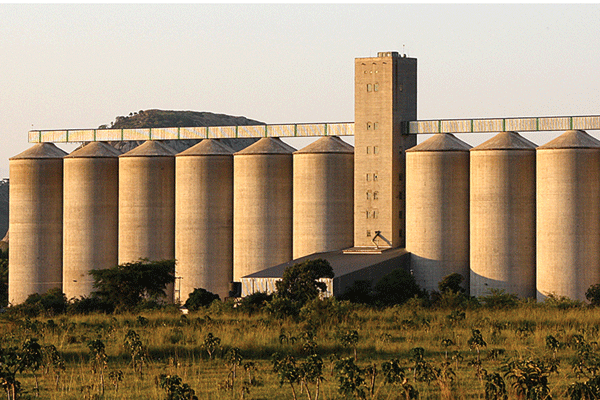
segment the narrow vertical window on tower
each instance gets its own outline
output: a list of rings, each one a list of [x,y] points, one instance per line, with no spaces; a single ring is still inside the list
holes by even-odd
[[[378,177],[376,173],[374,173],[373,176],[373,181],[377,181],[378,179]]]
[[[367,92],[371,92],[372,90],[372,84],[367,84]]]
[[[373,193],[373,200],[377,200],[378,198],[378,192],[376,191],[374,192]]]
[[[372,128],[372,124],[371,122],[367,122],[367,130],[371,130]]]
[[[377,92],[379,88],[379,84],[377,83],[375,83],[373,87],[373,89],[376,93]]]
[[[368,190],[366,193],[366,199],[369,200],[370,200],[370,193]]]
[[[379,150],[378,146],[374,146],[373,149],[373,154],[378,154],[378,150]]]
[[[366,174],[366,181],[370,181],[370,177],[369,174]]]

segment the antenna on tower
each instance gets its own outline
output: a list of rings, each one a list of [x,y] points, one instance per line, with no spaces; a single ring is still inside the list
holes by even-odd
[[[406,57],[405,47],[404,43],[402,47],[403,57]]]

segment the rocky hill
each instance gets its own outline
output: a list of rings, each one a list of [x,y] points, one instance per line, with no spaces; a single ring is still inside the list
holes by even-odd
[[[152,109],[131,113],[127,116],[119,116],[110,124],[99,126],[99,129],[107,128],[122,129],[176,127],[234,126],[251,125],[264,125],[264,123],[243,117],[206,112],[160,110]],[[8,228],[9,180],[1,180],[0,185],[0,238],[4,238]],[[224,143],[237,152],[253,143],[258,139],[222,139]],[[199,140],[169,140],[163,142],[178,152],[182,151],[201,141]],[[117,141],[108,143],[124,153],[143,143],[142,141]],[[0,249],[4,245],[0,243]]]

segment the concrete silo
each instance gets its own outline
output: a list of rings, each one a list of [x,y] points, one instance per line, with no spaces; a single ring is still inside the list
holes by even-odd
[[[119,157],[119,241],[118,260],[119,264],[136,261],[143,257],[152,261],[174,259],[175,190],[175,151],[157,141],[148,141]],[[167,296],[167,301],[172,300],[172,286]]]
[[[9,229],[10,235],[9,258],[9,302],[14,305],[24,302],[30,294],[37,293],[42,294],[53,288],[62,288],[63,200],[63,157],[68,154],[50,143],[39,143],[18,155],[11,158],[9,162],[10,176]]]
[[[89,273],[90,269],[102,269],[114,267],[118,264],[118,190],[119,156],[121,152],[103,142],[93,142],[73,152],[64,158],[64,205],[63,242],[63,291],[68,298],[87,296],[93,291],[93,280]]]
[[[436,134],[420,144],[406,151],[406,228],[407,239],[406,248],[411,254],[411,268],[417,282],[422,288],[429,291],[438,289],[438,283],[446,276],[452,273],[460,273],[465,279],[464,284],[468,292],[469,284],[469,153],[470,146],[450,134]]]
[[[470,295],[475,296],[489,295],[491,289],[503,290],[523,298],[535,296],[535,262],[536,258],[535,241],[536,200],[535,177],[535,145],[515,132],[502,132],[470,151]]]
[[[296,150],[276,138],[264,138],[243,150],[234,154],[234,281],[241,282],[241,277],[292,260],[292,152]]]
[[[176,186],[175,208],[176,212],[175,235],[175,257],[177,261],[176,272],[177,279],[174,297],[184,303],[195,288],[202,288],[219,295],[222,299],[228,296],[233,276],[233,150],[216,140],[206,139],[176,156]]]
[[[324,137],[293,154],[293,259],[319,252],[323,252],[352,247],[353,243],[354,211],[354,148],[337,137]]]
[[[600,142],[583,131],[567,131],[562,135],[537,149],[537,299],[542,300],[550,293],[578,300],[585,300],[585,293],[589,286],[600,283]]]

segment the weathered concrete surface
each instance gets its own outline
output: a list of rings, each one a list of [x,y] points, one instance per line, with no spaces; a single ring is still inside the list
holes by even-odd
[[[176,187],[175,208],[176,212],[175,239],[176,277],[175,297],[185,303],[190,293],[196,288],[202,288],[219,295],[222,299],[228,296],[230,285],[233,279],[233,150],[223,145],[217,140],[206,139],[193,147],[177,155],[175,160],[176,168],[175,183]]]
[[[316,253],[326,252],[351,247],[353,243],[353,234],[354,156],[353,147],[337,137],[324,137],[293,154],[293,259]]]
[[[234,155],[234,281],[240,282],[241,277],[292,260],[292,152],[296,150],[275,138],[264,138]]]
[[[567,131],[556,139],[537,148],[537,299],[541,301],[550,293],[578,300],[585,300],[585,293],[589,286],[600,283],[600,142],[582,131]]]
[[[469,289],[469,148],[471,147],[449,134],[437,134],[414,148],[407,150],[406,157],[406,191],[407,251],[411,252],[411,267],[417,283],[425,290],[438,290],[438,283],[446,276],[452,273],[460,273],[465,279],[465,289]]]
[[[64,236],[63,249],[63,291],[68,299],[76,297],[89,296],[93,289],[93,279],[89,274],[89,270],[110,268],[118,265],[118,216],[119,192],[118,188],[119,158],[120,152],[107,144],[99,142],[94,142],[75,151],[64,158],[64,215],[63,232]]]
[[[38,144],[9,160],[11,190],[10,195],[10,215],[9,226],[10,236],[9,259],[9,302],[14,305],[24,302],[30,294],[38,293],[42,294],[53,288],[62,288],[63,200],[63,157],[68,154],[50,143]]]
[[[491,289],[503,290],[523,298],[535,296],[535,265],[536,255],[535,244],[536,200],[535,177],[535,145],[515,132],[502,132],[486,142],[472,149],[470,153],[470,295],[475,296],[489,295]]]

